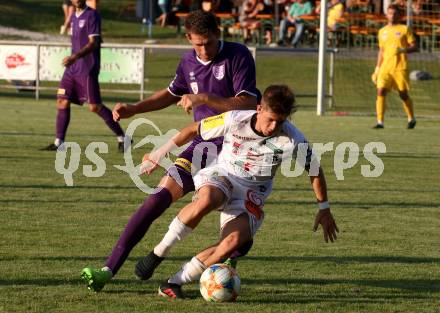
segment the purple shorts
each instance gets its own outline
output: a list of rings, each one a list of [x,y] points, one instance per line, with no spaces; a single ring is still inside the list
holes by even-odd
[[[199,170],[206,167],[206,163],[208,159],[208,155],[210,160],[217,157],[218,154],[221,150],[223,141],[223,137],[214,139],[213,141],[208,141],[216,146],[216,151],[208,151],[212,153],[208,154],[207,148],[202,150],[196,147],[198,144],[203,142],[199,136],[191,143],[191,145],[181,153],[179,155],[177,159],[175,160],[174,165],[167,169],[167,175],[173,177],[183,189],[184,194],[195,190],[192,174],[192,170],[198,171]],[[211,154],[215,152],[215,156]]]
[[[63,74],[57,94],[57,99],[66,99],[73,103],[82,105],[85,102],[92,104],[100,104],[102,103],[99,84],[97,74],[83,75],[78,75],[72,74],[68,69]]]

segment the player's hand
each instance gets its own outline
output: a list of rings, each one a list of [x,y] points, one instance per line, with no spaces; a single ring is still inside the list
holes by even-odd
[[[183,108],[187,114],[190,114],[192,109],[200,103],[199,95],[191,94],[184,94],[181,99],[177,104],[177,106],[179,106]]]
[[[160,162],[160,159],[158,159],[158,156],[154,154],[154,152],[150,154],[146,154],[143,156],[142,163],[140,169],[141,174],[145,174],[149,175],[155,171],[159,166],[158,162]]]
[[[372,83],[373,82],[376,86],[377,82],[379,71],[380,68],[378,67],[376,67],[374,72],[371,76]]]
[[[316,215],[315,218],[314,226],[313,227],[313,231],[317,231],[317,230],[320,224],[321,225],[323,229],[324,238],[325,242],[329,241],[334,242],[337,238],[336,232],[339,232],[338,228],[329,208],[327,209],[319,210]]]
[[[124,103],[117,103],[113,109],[112,113],[114,122],[115,121],[119,121],[121,119],[129,118],[136,114],[135,113],[131,108],[131,106]]]
[[[62,62],[63,66],[68,67],[73,64],[76,60],[76,59],[75,55],[70,55],[72,56],[68,56],[64,58]]]

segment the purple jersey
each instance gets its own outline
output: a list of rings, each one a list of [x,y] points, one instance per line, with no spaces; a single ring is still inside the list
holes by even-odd
[[[168,91],[176,96],[181,96],[185,94],[212,93],[218,96],[226,98],[233,97],[243,93],[247,93],[257,97],[255,62],[249,50],[243,44],[220,41],[219,52],[212,61],[204,62],[198,58],[194,49],[183,56],[177,69],[175,78],[168,87]],[[204,118],[216,115],[220,113],[216,110],[206,105],[199,105],[194,110],[194,120],[198,121]]]
[[[71,40],[72,42],[72,54],[79,52],[83,47],[87,45],[91,36],[101,36],[101,19],[99,14],[96,10],[86,7],[79,15],[75,12],[72,16],[71,22],[72,36]],[[81,75],[98,74],[100,69],[100,48],[97,48],[87,55],[79,59],[67,69],[74,74]],[[97,39],[101,42],[101,37]]]

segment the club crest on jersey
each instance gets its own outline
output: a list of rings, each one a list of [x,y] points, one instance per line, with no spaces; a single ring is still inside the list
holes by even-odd
[[[213,69],[212,69],[214,76],[217,80],[222,80],[224,78],[225,72],[225,65],[223,64],[217,66],[213,66]]]
[[[192,90],[194,94],[198,94],[198,86],[197,82],[191,82],[190,85]]]
[[[85,24],[85,20],[79,20],[79,28],[83,28]]]

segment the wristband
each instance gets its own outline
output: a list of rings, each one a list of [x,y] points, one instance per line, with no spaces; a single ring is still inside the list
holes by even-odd
[[[318,206],[320,210],[329,209],[330,207],[329,202],[327,201],[323,201],[325,202],[318,202]]]

